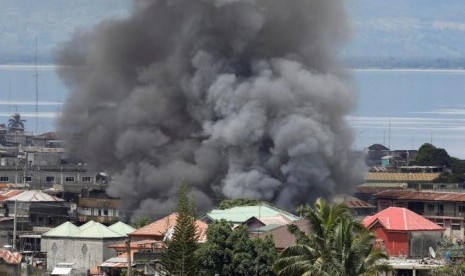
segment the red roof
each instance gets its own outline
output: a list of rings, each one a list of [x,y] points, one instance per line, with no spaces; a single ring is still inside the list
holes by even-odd
[[[0,249],[0,258],[2,258],[6,263],[11,264],[20,264],[22,259],[22,255],[18,252],[13,252],[8,250]]]
[[[423,217],[405,208],[395,207],[390,207],[372,216],[367,216],[362,222],[365,227],[369,228],[373,227],[376,223],[380,223],[385,229],[392,231],[442,231],[445,229]]]
[[[134,231],[128,234],[131,237],[140,237],[153,238],[162,236],[163,237],[168,230],[176,226],[177,213],[173,213],[173,214],[147,225]],[[196,220],[197,231],[199,236],[198,242],[202,243],[206,241],[206,231],[208,227],[206,223],[199,220]]]
[[[465,193],[455,192],[443,192],[423,191],[401,190],[389,190],[387,191],[383,191],[375,194],[375,197],[380,198],[391,198],[409,200],[436,201],[465,202]]]

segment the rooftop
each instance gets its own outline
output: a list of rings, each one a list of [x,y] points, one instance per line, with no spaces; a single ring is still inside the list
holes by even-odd
[[[50,195],[41,191],[35,190],[26,190],[18,194],[3,200],[10,201],[16,201],[16,200],[20,202],[62,202],[65,200]]]
[[[377,198],[390,198],[408,200],[434,201],[438,201],[445,202],[445,201],[452,202],[465,202],[465,193],[461,192],[450,192],[428,191],[404,190],[388,190],[379,192],[374,195]]]
[[[383,210],[372,216],[367,216],[362,222],[365,227],[371,228],[379,222],[385,229],[392,231],[442,231],[445,229],[423,217],[405,208],[395,207],[390,207]]]
[[[85,224],[79,227],[69,222],[64,223],[43,234],[42,237],[51,237],[74,238],[85,238],[96,239],[119,238],[123,238],[128,236],[126,234],[115,231],[104,225],[94,221],[90,221]],[[120,230],[126,228],[126,227],[120,224],[115,227]]]
[[[128,234],[132,237],[135,236],[164,236],[169,229],[176,226],[177,216],[177,212],[149,224]],[[208,225],[204,222],[196,219],[196,224],[199,237],[199,242],[206,242],[206,232]]]
[[[384,182],[431,182],[437,178],[441,173],[401,173],[379,172],[369,172],[364,180],[368,181],[379,182],[379,181]]]
[[[240,206],[227,209],[223,210],[215,209],[203,216],[212,220],[219,220],[223,219],[235,223],[243,223],[252,217],[256,217],[260,220],[264,219],[268,217],[277,217],[279,214],[290,221],[296,221],[300,218],[296,216],[285,211],[269,205],[263,204],[262,205],[252,206]]]

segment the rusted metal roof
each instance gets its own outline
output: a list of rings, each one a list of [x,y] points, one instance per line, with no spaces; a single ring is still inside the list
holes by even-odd
[[[366,217],[362,222],[365,227],[370,228],[379,223],[386,229],[392,231],[442,231],[445,229],[427,219],[405,208],[395,207],[390,207],[372,216]]]
[[[2,258],[6,263],[11,264],[20,264],[22,259],[22,255],[18,252],[13,252],[8,250],[0,249],[0,258]]]
[[[386,191],[383,191],[375,194],[374,196],[377,198],[387,198],[408,200],[417,201],[437,201],[446,202],[444,201],[451,202],[465,202],[465,193],[453,192],[447,192],[425,191],[401,190],[390,190]]]

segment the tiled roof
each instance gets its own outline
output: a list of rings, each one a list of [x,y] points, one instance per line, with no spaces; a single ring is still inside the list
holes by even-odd
[[[43,234],[42,236],[51,237],[68,237],[72,236],[81,230],[78,227],[73,224],[69,222],[66,222],[58,226]]]
[[[378,172],[369,172],[364,180],[369,181],[373,181],[396,182],[410,182],[414,181],[419,182],[431,182],[437,178],[441,173],[400,173]]]
[[[110,226],[108,228],[123,235],[126,235],[134,231],[135,229],[135,228],[120,221],[117,222]]]
[[[383,191],[375,194],[374,196],[377,198],[390,198],[408,200],[433,201],[437,201],[446,202],[444,201],[453,202],[465,202],[465,193],[457,192],[447,192],[425,191],[401,190],[386,190],[388,191]]]
[[[372,216],[367,216],[362,222],[365,227],[370,228],[374,226],[378,222],[386,229],[392,231],[442,231],[445,229],[423,217],[405,208],[395,207],[390,207]]]
[[[260,234],[260,237],[264,237],[268,235],[272,236],[276,249],[282,250],[296,243],[296,237],[288,231],[288,225],[283,225],[272,229],[269,231],[257,233],[255,232],[250,233],[250,236],[254,237],[258,237]],[[307,233],[310,232],[308,223],[306,219],[301,219],[292,223],[296,225],[302,230]]]
[[[174,213],[170,215],[147,225],[128,234],[132,237],[139,236],[146,236],[151,237],[160,236],[164,236],[167,231],[171,228],[176,226],[177,215],[178,214]],[[200,220],[196,220],[196,224],[199,237],[199,242],[206,242],[206,232],[208,225]]]
[[[235,223],[243,223],[253,216],[260,219],[268,217],[275,217],[279,215],[283,216],[291,221],[296,221],[300,218],[296,216],[278,208],[267,205],[258,205],[256,206],[240,206],[227,209],[223,210],[215,209],[211,211],[205,215],[212,220],[219,220],[223,219]]]
[[[16,200],[22,202],[58,202],[58,201],[62,202],[65,200],[50,195],[46,193],[36,190],[28,190],[6,199],[6,201],[14,201]]]
[[[14,265],[20,264],[22,259],[22,255],[18,252],[13,252],[8,250],[2,249],[0,249],[0,256],[6,263],[11,264],[16,264]]]

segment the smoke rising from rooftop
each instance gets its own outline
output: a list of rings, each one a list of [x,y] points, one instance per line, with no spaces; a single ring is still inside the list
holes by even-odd
[[[362,179],[363,165],[351,152],[352,134],[344,119],[354,105],[354,91],[335,58],[341,45],[347,37],[348,29],[342,0],[136,0],[131,17],[123,20],[103,22],[92,31],[78,33],[60,49],[58,56],[60,65],[59,74],[71,91],[60,121],[61,130],[70,134],[70,148],[90,163],[113,173],[116,182],[107,190],[110,195],[123,197],[129,209],[150,212],[174,208],[178,182],[185,180],[196,195],[196,203],[206,209],[217,199],[243,197],[270,200],[288,209],[321,196],[349,192]]]

